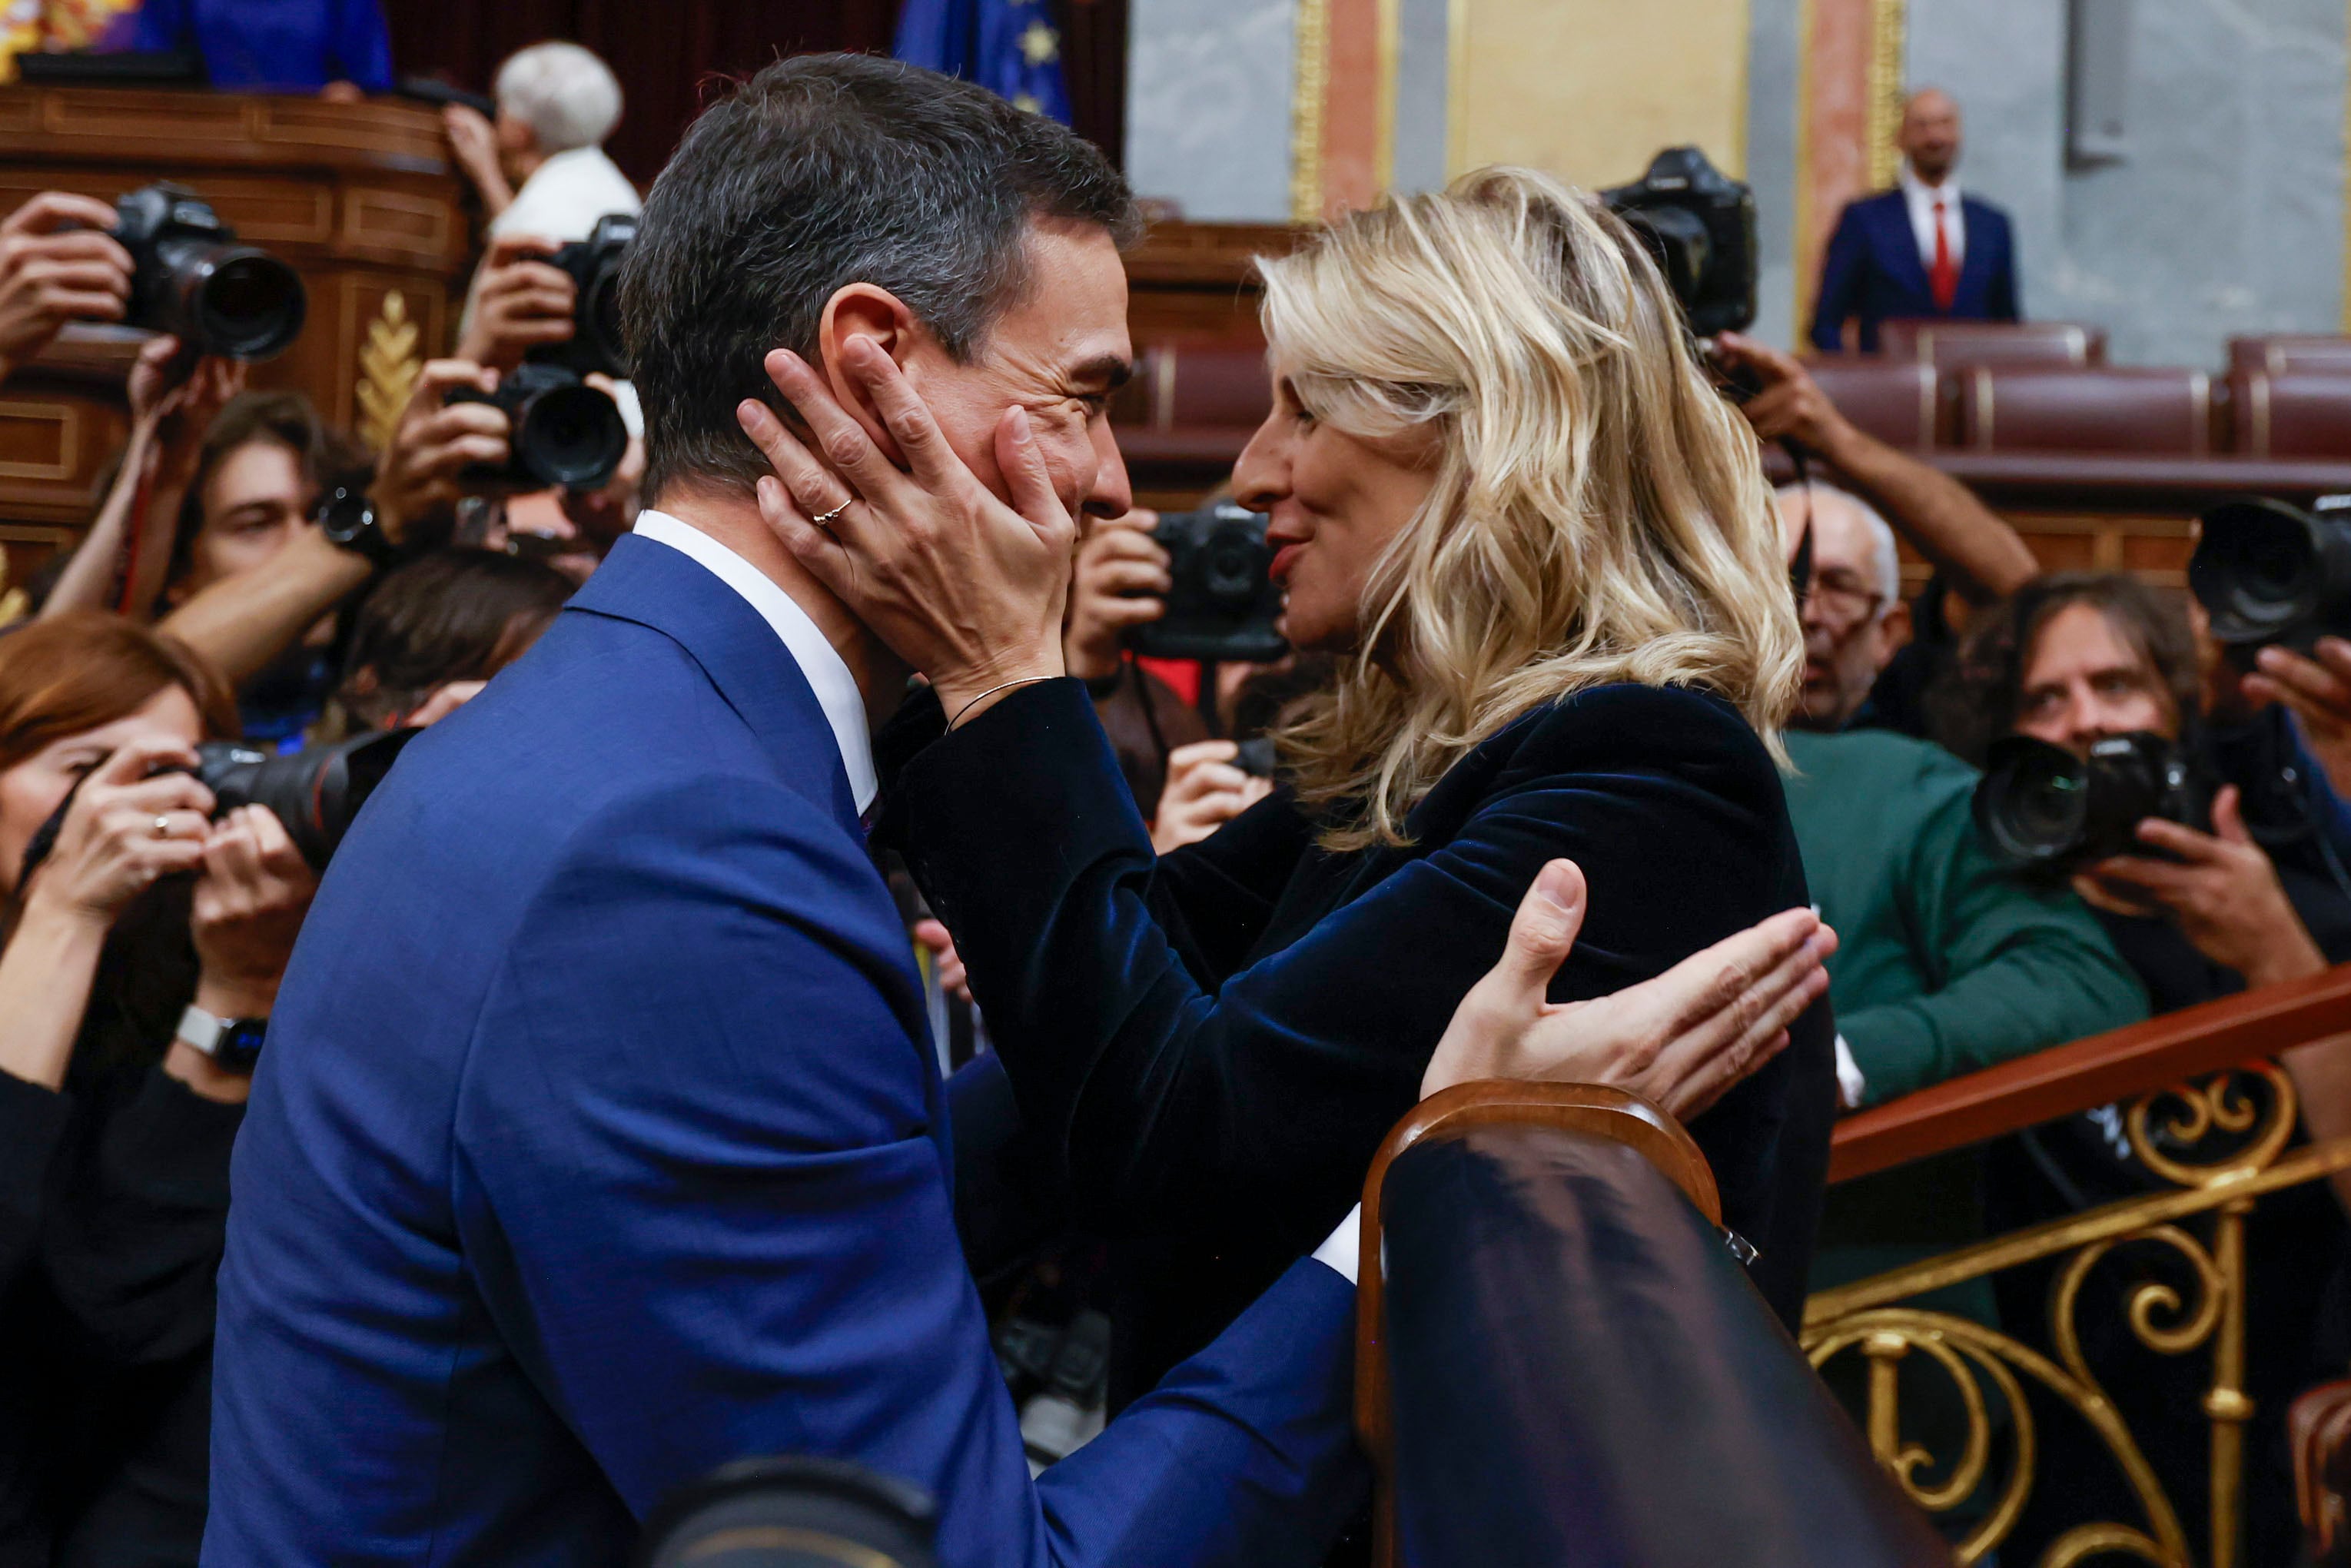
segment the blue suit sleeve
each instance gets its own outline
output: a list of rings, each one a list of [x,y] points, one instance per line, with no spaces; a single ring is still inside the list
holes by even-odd
[[[372,92],[389,91],[393,84],[393,69],[387,26],[379,0],[340,0],[333,51],[333,74]]]
[[[175,50],[189,46],[190,19],[185,0],[144,0],[134,15],[131,48],[146,53]]]
[[[732,780],[677,790],[608,817],[540,894],[481,1012],[456,1112],[458,1222],[483,1301],[521,1364],[634,1513],[719,1462],[753,1454],[845,1457],[925,1487],[940,1502],[940,1559],[951,1567],[1314,1561],[1285,1544],[1352,1474],[1345,1439],[1346,1294],[1304,1275],[1278,1288],[1165,1399],[1113,1422],[1081,1466],[1032,1492],[1017,1425],[955,1237],[944,1152],[932,1129],[945,1104],[921,1027],[912,969],[890,903],[858,846],[793,798]]]
[[[1991,319],[2002,321],[2018,321],[2022,319],[2012,225],[2004,214],[1999,214],[1999,263],[1991,287]]]
[[[1843,210],[1822,262],[1821,279],[1811,326],[1811,340],[1814,347],[1824,353],[1843,350],[1842,330],[1845,322],[1859,311],[1866,246],[1855,206],[1850,204]]]

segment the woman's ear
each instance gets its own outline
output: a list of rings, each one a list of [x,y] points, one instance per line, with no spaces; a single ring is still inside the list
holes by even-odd
[[[904,458],[862,389],[843,372],[842,351],[852,339],[862,337],[883,348],[903,369],[919,333],[912,312],[893,293],[869,283],[852,283],[835,291],[827,303],[819,322],[816,367],[837,402],[857,420],[883,453],[893,462],[904,465]]]

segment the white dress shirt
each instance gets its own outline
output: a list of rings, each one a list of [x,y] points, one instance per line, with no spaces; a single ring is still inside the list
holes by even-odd
[[[1936,202],[1940,201],[1944,205],[1943,223],[1949,237],[1950,261],[1955,273],[1963,266],[1965,251],[1965,225],[1960,190],[1954,178],[1947,178],[1939,186],[1929,186],[1919,180],[1906,161],[1902,167],[1899,182],[1920,254],[1922,267],[1931,277],[1936,255]]]
[[[548,157],[524,182],[510,204],[488,225],[491,235],[533,235],[562,242],[585,241],[597,220],[609,213],[638,214],[643,204],[634,187],[600,147],[590,146],[565,151]]]
[[[847,664],[806,612],[781,588],[737,553],[691,525],[669,514],[649,509],[641,512],[632,531],[675,549],[702,565],[735,591],[772,627],[810,686],[834,734],[856,807],[861,815],[871,808],[879,790],[863,697]]]

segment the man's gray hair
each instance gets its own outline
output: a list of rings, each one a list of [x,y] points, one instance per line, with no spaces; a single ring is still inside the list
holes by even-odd
[[[1815,505],[1822,497],[1834,498],[1855,509],[1866,523],[1873,541],[1877,591],[1882,598],[1881,613],[1901,600],[1900,565],[1896,534],[1883,515],[1868,501],[1844,488],[1815,481],[1807,486],[1791,484],[1779,487],[1780,496],[1802,498],[1808,489]]]
[[[602,143],[619,121],[623,105],[621,87],[609,67],[595,53],[573,42],[548,41],[524,48],[507,59],[497,72],[494,88],[496,102],[532,129],[539,152],[547,155]]]

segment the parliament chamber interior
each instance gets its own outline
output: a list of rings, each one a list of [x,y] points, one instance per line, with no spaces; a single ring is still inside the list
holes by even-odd
[[[2351,1564],[2351,15],[2320,0],[24,0],[0,17],[0,1565],[397,1561],[961,1568],[1094,1565]]]

